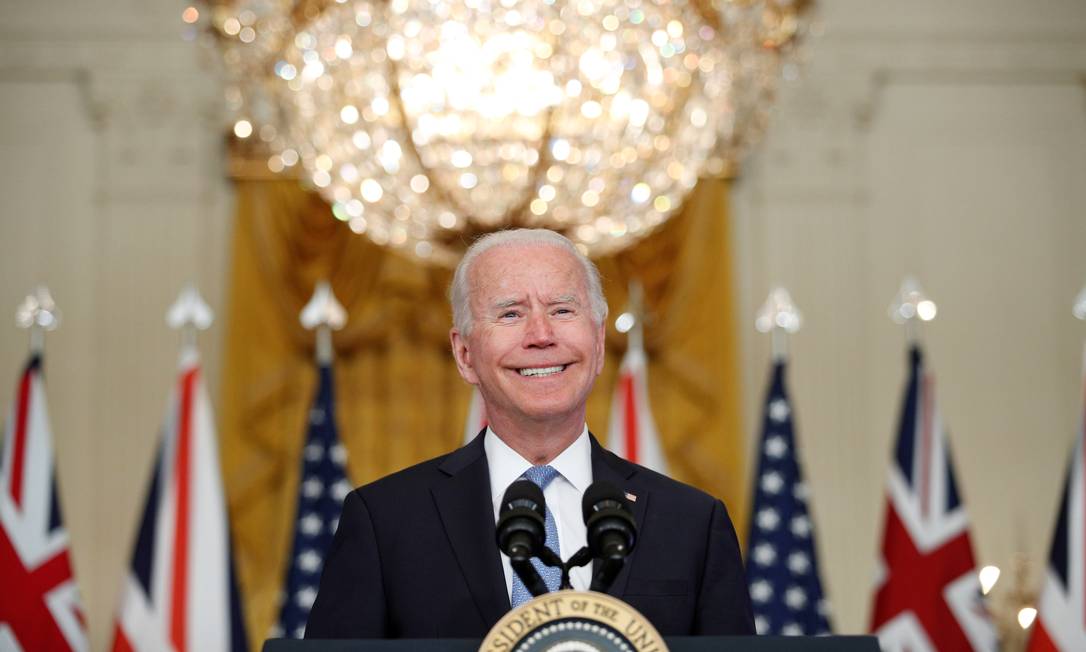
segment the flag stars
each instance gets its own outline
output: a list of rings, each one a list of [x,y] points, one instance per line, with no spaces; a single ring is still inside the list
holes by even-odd
[[[327,417],[324,409],[320,407],[313,407],[309,413],[309,423],[314,426],[323,425]]]
[[[770,583],[763,579],[751,583],[750,590],[751,599],[757,603],[767,603],[773,596],[773,589]]]
[[[320,497],[324,490],[324,485],[319,478],[310,475],[303,483],[302,492],[305,497],[311,499],[315,499]]]
[[[306,446],[304,451],[305,459],[309,462],[319,462],[324,458],[325,452],[325,447],[319,443],[311,443]]]
[[[780,473],[774,471],[763,474],[761,481],[761,488],[765,491],[771,494],[776,494],[780,492],[784,484],[784,480]]]
[[[334,462],[341,467],[345,465],[347,457],[346,449],[340,442],[336,442],[331,449],[331,457]]]
[[[332,497],[338,502],[343,501],[352,488],[351,484],[346,479],[342,478],[332,486]]]
[[[312,606],[317,596],[317,590],[314,586],[306,585],[299,589],[295,595],[294,600],[297,605],[303,609],[308,611]]]
[[[770,420],[776,423],[782,423],[786,421],[790,414],[790,408],[787,401],[781,397],[770,402],[768,410],[768,413]]]
[[[790,554],[787,561],[788,568],[794,575],[802,575],[807,573],[811,566],[810,558],[805,552],[797,551]]]
[[[784,598],[786,605],[794,610],[798,610],[802,609],[806,606],[808,598],[806,593],[800,586],[792,586],[786,590]]]
[[[811,527],[810,521],[808,517],[804,515],[800,515],[792,518],[790,525],[791,532],[795,537],[806,538],[810,535]]]
[[[766,438],[765,447],[765,452],[768,457],[775,459],[781,459],[788,451],[788,445],[784,437],[780,435],[773,435]]]
[[[781,634],[787,636],[803,636],[803,629],[798,623],[790,622],[784,625],[781,630]]]
[[[310,574],[318,572],[320,570],[322,562],[321,556],[313,549],[307,549],[298,555],[297,562],[298,566],[305,572]]]
[[[796,500],[805,503],[809,496],[809,490],[806,484],[802,481],[798,481],[794,484],[793,491],[793,495]]]
[[[299,525],[302,533],[308,536],[317,536],[320,532],[324,525],[323,519],[316,513],[310,512],[300,519]]]
[[[780,520],[780,516],[776,510],[770,507],[766,507],[758,512],[756,519],[758,527],[763,530],[770,531],[775,530],[779,524]]]
[[[753,556],[755,562],[762,566],[768,566],[776,562],[777,554],[775,547],[766,541],[754,547]]]
[[[767,618],[763,616],[759,615],[755,617],[755,623],[756,631],[758,635],[764,635],[769,633],[770,629],[770,624]]]

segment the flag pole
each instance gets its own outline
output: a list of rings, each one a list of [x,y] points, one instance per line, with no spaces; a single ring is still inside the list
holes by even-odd
[[[44,352],[45,332],[54,330],[59,326],[61,315],[46,285],[38,285],[31,294],[28,294],[16,309],[16,323],[18,327],[29,331],[30,347],[31,356],[40,355]]]
[[[628,298],[626,310],[615,319],[615,326],[618,331],[627,335],[627,350],[644,350],[644,325],[645,317],[643,285],[635,278],[628,286]]]
[[[1084,286],[1075,299],[1072,309],[1073,316],[1081,321],[1086,322],[1086,286]],[[1086,379],[1086,343],[1084,343],[1084,353],[1083,378]]]
[[[920,323],[933,320],[937,313],[936,303],[929,299],[916,279],[910,275],[904,278],[898,293],[889,307],[890,318],[896,323],[904,326],[906,341],[910,348],[919,344],[921,338]]]
[[[168,327],[181,333],[181,346],[182,354],[195,349],[198,332],[206,330],[210,327],[214,319],[214,314],[193,284],[189,283],[184,286],[175,301],[167,311],[166,320]]]
[[[755,322],[755,327],[759,332],[772,334],[772,358],[775,363],[787,361],[789,350],[788,336],[799,331],[803,321],[802,315],[793,301],[787,289],[777,285],[770,292],[765,302],[757,314]]]
[[[316,284],[313,295],[300,314],[300,320],[304,328],[315,332],[315,357],[319,366],[327,366],[332,363],[334,355],[331,334],[333,330],[341,330],[345,325],[347,320],[345,309],[337,300],[328,281],[322,280]]]

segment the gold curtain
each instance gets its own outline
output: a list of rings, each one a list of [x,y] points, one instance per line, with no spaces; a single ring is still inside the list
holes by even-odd
[[[451,320],[445,294],[451,273],[424,266],[377,246],[330,217],[327,204],[292,181],[242,180],[237,182],[237,206],[220,413],[224,472],[249,634],[255,651],[276,620],[290,548],[307,409],[315,389],[313,336],[301,327],[298,316],[318,280],[328,279],[348,314],[348,326],[334,335],[336,415],[340,436],[348,452],[348,472],[354,484],[362,484],[459,446],[471,389],[458,377],[446,337]],[[683,211],[646,240],[617,255],[598,260],[613,315],[624,307],[630,279],[643,283],[648,317],[644,344],[649,358],[650,400],[672,475],[725,499],[740,532],[744,532],[746,490],[732,278],[729,254],[726,181],[705,180],[694,190]],[[609,325],[608,362],[589,400],[588,421],[595,435],[605,441],[613,384],[626,341]]]

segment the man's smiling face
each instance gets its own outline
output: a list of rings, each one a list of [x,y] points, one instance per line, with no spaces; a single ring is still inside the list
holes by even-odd
[[[462,377],[478,386],[487,406],[488,419],[496,425],[527,423],[579,428],[583,426],[586,398],[604,363],[604,327],[593,320],[584,269],[570,252],[551,244],[520,244],[496,247],[481,253],[471,266],[469,275],[472,328],[466,336],[454,330],[452,336],[454,353]]]

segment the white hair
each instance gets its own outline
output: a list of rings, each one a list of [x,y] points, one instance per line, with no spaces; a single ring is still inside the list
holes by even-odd
[[[470,271],[474,262],[482,253],[497,247],[523,245],[541,245],[558,247],[567,251],[576,258],[583,268],[592,317],[597,325],[604,323],[608,313],[608,307],[603,291],[600,275],[596,265],[581,252],[569,239],[558,233],[547,229],[526,229],[522,228],[492,232],[481,237],[471,244],[457,266],[449,290],[449,299],[452,307],[454,327],[463,335],[469,335],[473,322],[470,300]]]

